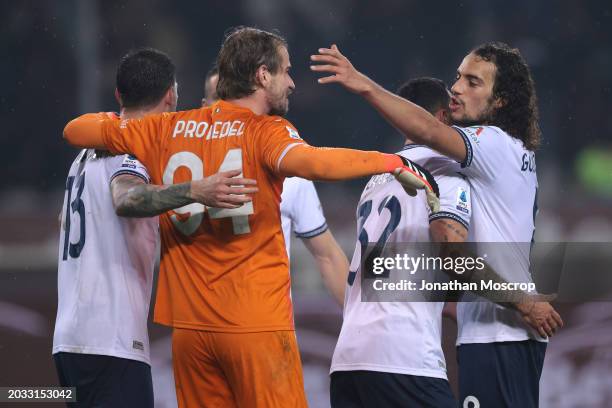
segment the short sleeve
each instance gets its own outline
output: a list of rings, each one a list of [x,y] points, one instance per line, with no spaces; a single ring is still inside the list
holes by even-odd
[[[429,222],[443,218],[451,219],[460,223],[469,230],[470,221],[472,212],[471,205],[471,193],[470,186],[464,177],[455,173],[449,173],[441,175],[437,175],[436,178],[440,193],[440,211],[429,215]]]
[[[135,156],[129,155],[124,155],[122,160],[118,167],[115,169],[111,175],[110,180],[111,181],[116,177],[122,175],[130,175],[138,177],[144,180],[147,184],[151,181],[150,177],[146,168]]]
[[[496,127],[486,126],[460,127],[452,126],[462,138],[466,147],[466,159],[461,163],[462,173],[470,177],[476,177],[488,179],[493,179],[496,171],[499,167],[499,164],[507,160],[505,149],[508,136],[502,131]]]
[[[260,133],[260,152],[262,161],[270,172],[277,173],[279,170],[280,163],[287,153],[294,147],[305,143],[294,126],[288,120],[278,117],[274,117],[261,124]]]
[[[322,209],[321,204],[314,185],[311,181],[296,177],[297,187],[297,191],[292,196],[293,201],[292,206],[292,219],[294,227],[293,229],[295,234],[298,238],[304,238],[309,239],[324,233],[328,228]]]
[[[104,121],[102,134],[105,146],[114,154],[131,154],[147,166],[151,164],[157,155],[162,138],[164,129],[171,118],[170,114],[166,113],[154,115],[149,115],[139,119],[128,119],[119,121],[111,120]]]

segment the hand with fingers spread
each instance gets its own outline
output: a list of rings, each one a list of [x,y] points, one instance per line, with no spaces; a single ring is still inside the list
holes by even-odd
[[[317,51],[320,53],[311,56],[311,61],[317,64],[311,65],[311,70],[317,72],[333,74],[332,75],[324,77],[318,79],[318,83],[322,84],[335,83],[339,83],[345,87],[350,91],[359,94],[366,92],[373,86],[373,82],[366,76],[354,68],[350,61],[340,52],[337,46],[334,44],[329,48],[321,48]]]
[[[253,199],[247,195],[257,193],[256,180],[237,177],[241,174],[241,170],[230,170],[232,171],[221,172],[203,179],[192,181],[189,195],[194,202],[198,202],[210,207],[231,209],[239,207]]]
[[[529,300],[519,304],[517,308],[521,314],[524,321],[530,326],[538,331],[541,336],[546,337],[552,337],[555,333],[557,329],[563,327],[563,321],[560,316],[552,306],[547,302]]]

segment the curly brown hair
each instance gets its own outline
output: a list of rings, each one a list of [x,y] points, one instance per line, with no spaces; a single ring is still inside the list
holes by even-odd
[[[272,74],[277,73],[281,67],[281,58],[278,47],[288,47],[285,39],[277,34],[250,27],[236,27],[227,35],[217,58],[217,65],[219,73],[219,80],[217,86],[217,93],[220,99],[236,99],[247,96],[255,92],[257,85],[255,75],[260,66],[265,65]]]
[[[512,48],[507,44],[499,42],[490,42],[481,45],[472,50],[472,53],[489,62],[493,63],[496,67],[495,81],[493,89],[493,98],[499,98],[503,104],[492,113],[490,123],[501,128],[510,135],[522,141],[526,149],[533,151],[540,146],[541,133],[538,122],[539,118],[535,85],[528,66],[518,49]]]

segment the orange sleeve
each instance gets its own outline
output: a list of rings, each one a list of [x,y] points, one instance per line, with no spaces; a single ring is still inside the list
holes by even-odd
[[[64,129],[64,138],[71,144],[77,147],[106,149],[115,154],[129,153],[134,155],[146,166],[157,151],[161,140],[164,121],[168,120],[169,114],[165,113],[154,115],[149,115],[139,119],[119,120],[111,113],[89,113],[81,116],[69,122]]]
[[[281,173],[286,176],[297,176],[311,180],[331,181],[348,179],[395,171],[397,167],[402,167],[403,163],[400,157],[394,154],[387,154],[375,151],[365,151],[341,148],[319,148],[306,145],[302,145],[290,149],[282,159],[279,168]]]
[[[112,120],[110,116],[106,113],[91,113],[83,115],[71,121],[65,126],[63,134],[64,138],[73,146],[83,148],[92,148],[105,149],[104,141],[102,135],[103,122],[106,120]]]
[[[153,158],[157,156],[163,135],[162,136],[164,126],[170,117],[167,113],[149,115],[142,118],[117,121],[111,120],[105,120],[102,124],[102,136],[105,147],[114,154],[119,154],[128,153],[133,155],[146,166],[150,165]]]
[[[295,146],[305,144],[295,127],[288,120],[278,117],[273,117],[264,123],[259,131],[260,143],[260,152],[262,161],[269,170],[274,173],[278,173],[279,169],[279,164],[290,149]]]

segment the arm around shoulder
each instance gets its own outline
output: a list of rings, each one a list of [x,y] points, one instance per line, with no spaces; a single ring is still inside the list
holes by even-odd
[[[324,73],[330,75],[317,80],[321,84],[339,83],[348,90],[361,96],[377,110],[392,125],[407,137],[417,143],[424,144],[462,163],[466,156],[466,148],[460,135],[451,128],[441,123],[427,111],[403,98],[388,91],[367,76],[357,70],[351,63],[340,51],[336,45],[332,45],[332,48],[319,48],[319,54],[311,56],[311,60],[316,64],[311,65],[311,69],[316,72]]]
[[[70,144],[76,147],[87,148],[105,149],[103,134],[103,122],[112,120],[104,113],[89,113],[72,120],[65,127],[63,133],[64,139]]]
[[[377,84],[361,95],[387,120],[387,121],[404,135],[417,143],[425,145],[459,162],[464,162],[467,153],[466,145],[461,135],[453,128],[441,122],[428,112],[417,105],[388,91]]]

